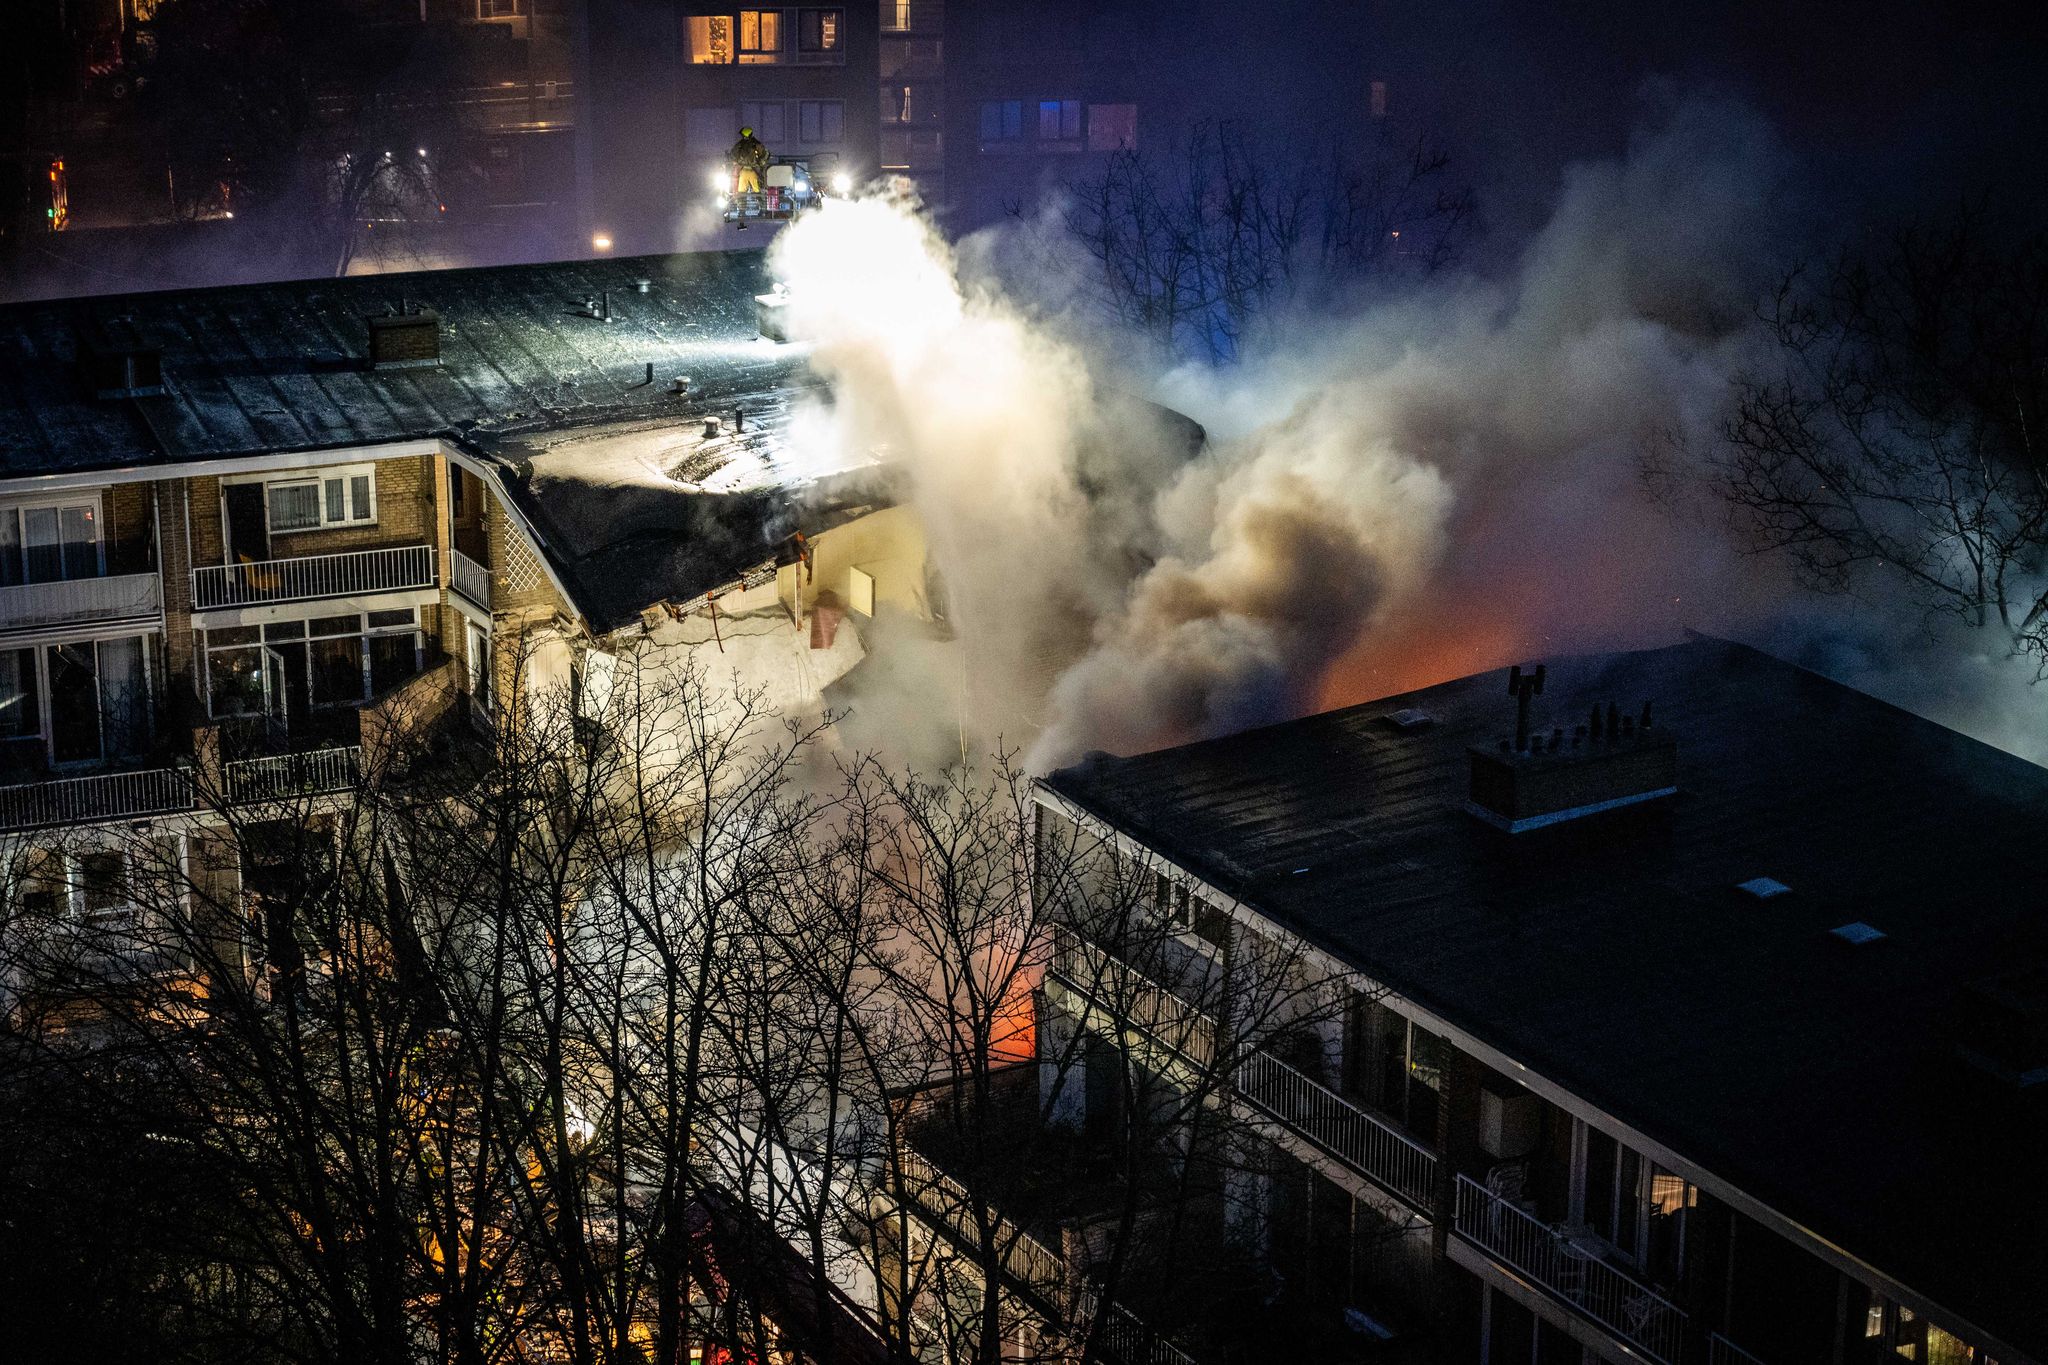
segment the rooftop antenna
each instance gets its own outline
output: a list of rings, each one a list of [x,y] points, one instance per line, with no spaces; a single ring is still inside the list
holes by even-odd
[[[1531,698],[1543,692],[1547,668],[1540,663],[1530,675],[1524,675],[1519,665],[1511,666],[1507,691],[1517,702],[1517,719],[1515,745],[1516,751],[1527,751],[1529,747],[1529,731]]]

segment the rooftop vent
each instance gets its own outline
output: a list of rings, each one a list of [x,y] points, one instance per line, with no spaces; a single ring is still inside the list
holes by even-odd
[[[1881,930],[1865,922],[1855,921],[1837,927],[1829,931],[1831,936],[1850,946],[1862,946],[1885,939],[1887,935]]]
[[[1404,708],[1378,717],[1382,723],[1395,730],[1404,733],[1416,733],[1430,728],[1435,722],[1435,717],[1428,712],[1417,708]]]
[[[415,308],[402,301],[399,313],[366,319],[369,332],[369,360],[372,368],[378,370],[416,368],[437,365],[440,360],[440,322],[437,313],[430,309]]]
[[[764,339],[778,343],[786,343],[789,339],[787,328],[787,307],[790,296],[785,286],[778,284],[772,291],[756,296],[758,333]]]
[[[1773,878],[1761,876],[1737,884],[1735,889],[1759,900],[1765,900],[1790,893],[1791,887]]]
[[[84,382],[97,399],[108,400],[163,395],[162,349],[144,343],[126,317],[109,319],[93,327],[79,341],[79,360]]]
[[[1967,1065],[2015,1089],[2048,1093],[2048,968],[2034,967],[2023,972],[1978,982],[1965,987],[1956,1001],[1956,1053]]]
[[[1561,726],[1531,733],[1530,700],[1543,691],[1547,671],[1541,665],[1530,675],[1511,669],[1507,691],[1518,700],[1515,738],[1470,747],[1470,796],[1465,809],[1488,824],[1515,834],[1677,794],[1676,736],[1653,725],[1651,704],[1645,703],[1636,717],[1623,717],[1614,704],[1593,707],[1587,721],[1568,732]]]

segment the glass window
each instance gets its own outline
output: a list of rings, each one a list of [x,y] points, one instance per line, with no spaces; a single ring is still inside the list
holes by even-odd
[[[269,527],[272,531],[281,532],[318,528],[322,522],[319,487],[315,482],[269,485],[267,490]]]
[[[15,586],[25,581],[22,553],[21,523],[18,508],[0,509],[0,586]]]
[[[801,140],[806,143],[838,143],[843,137],[843,101],[805,101],[800,104]]]
[[[353,615],[315,619],[309,622],[310,632],[316,636],[329,636],[360,633],[362,626],[360,615]]]
[[[841,38],[841,11],[837,9],[808,8],[799,10],[799,50],[808,53],[833,53],[839,51]]]
[[[372,520],[374,516],[373,493],[373,482],[368,474],[357,474],[349,477],[350,503],[350,520],[359,522]]]
[[[38,703],[35,652],[32,648],[0,650],[0,738],[40,737],[40,711]]]
[[[341,522],[345,516],[343,492],[343,481],[339,479],[325,480],[325,515],[328,522]]]
[[[1051,100],[1039,102],[1039,127],[1038,136],[1040,141],[1078,141],[1081,135],[1081,103],[1077,100]]]
[[[733,17],[727,16],[696,16],[689,20],[689,37],[690,61],[694,64],[730,64],[733,60]]]
[[[779,53],[781,46],[780,28],[781,12],[777,10],[743,10],[740,15],[740,51],[742,55]]]
[[[1110,152],[1136,149],[1137,106],[1133,104],[1097,104],[1088,106],[1087,123],[1087,147],[1090,152]]]
[[[207,666],[209,712],[215,718],[264,714],[265,698],[261,649],[252,647],[208,651]]]
[[[417,635],[411,631],[401,634],[369,636],[369,647],[371,676],[370,683],[372,694],[381,694],[418,673]]]
[[[130,756],[142,753],[148,745],[150,727],[148,686],[142,636],[98,641],[97,652],[102,728],[105,752],[109,756]]]
[[[264,641],[298,640],[305,638],[307,624],[303,621],[273,622],[263,627]]]
[[[750,101],[740,104],[740,122],[742,127],[752,127],[758,140],[771,146],[785,140],[785,109],[782,101]]]
[[[415,610],[411,608],[395,609],[368,612],[368,624],[371,628],[410,627],[415,623]]]
[[[361,702],[365,695],[363,638],[359,635],[317,639],[311,645],[311,695],[314,705],[324,705]]]
[[[1014,140],[1021,137],[1023,103],[1018,100],[986,101],[981,105],[981,137],[984,142]]]
[[[99,549],[97,529],[97,507],[86,505],[59,508],[59,518],[64,577],[70,580],[97,576],[99,569]]]
[[[83,854],[78,860],[80,901],[81,909],[89,915],[125,909],[128,901],[128,893],[125,857],[120,850],[98,850]]]

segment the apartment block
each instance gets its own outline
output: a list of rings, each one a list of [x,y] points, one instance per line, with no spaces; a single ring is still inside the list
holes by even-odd
[[[1125,759],[1097,755],[1040,782],[1041,835],[1101,839],[1112,871],[1150,885],[1138,927],[1057,911],[1041,998],[1040,1057],[1085,1042],[1029,1112],[1087,1130],[1126,1123],[1128,1095],[1208,1077],[1212,1104],[1241,1117],[1261,1151],[1224,1176],[1227,1197],[1180,1213],[1181,1236],[1213,1258],[1237,1247],[1320,1359],[1708,1364],[2040,1361],[2048,1339],[2039,1200],[2025,1174],[2043,1139],[2048,941],[2032,844],[2048,776],[2035,766],[1744,646],[1698,637],[1667,649],[1553,661],[1543,690],[1496,672],[1225,739]],[[1066,1223],[1038,1221],[1018,1237],[1047,1250],[1042,1278],[1086,1285],[1091,1260]],[[1200,1328],[1142,1338],[1139,1358],[1204,1358]],[[1260,963],[1294,983],[1255,1009]],[[1030,1302],[1032,1265],[1017,1264],[1015,1291]],[[1191,1160],[1167,1138],[1161,1160]]]

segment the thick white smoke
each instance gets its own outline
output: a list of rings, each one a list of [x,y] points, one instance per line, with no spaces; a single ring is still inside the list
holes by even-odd
[[[960,706],[1048,768],[1096,747],[1133,752],[1548,654],[1669,642],[1684,625],[1785,643],[1793,590],[1771,562],[1735,554],[1710,499],[1655,497],[1642,458],[1674,432],[1710,449],[1757,298],[1780,263],[1764,256],[1793,236],[1785,159],[1760,121],[1723,105],[1683,106],[1620,159],[1569,171],[1549,221],[1505,273],[1436,279],[1336,318],[1312,311],[1271,332],[1285,339],[1228,373],[1203,366],[1148,378],[1161,401],[1204,422],[1212,441],[1192,462],[1176,455],[1172,434],[1090,378],[1130,370],[992,286],[964,278],[958,258],[911,208],[875,200],[835,206],[780,238],[775,264],[795,291],[794,324],[835,386],[834,438],[884,445],[909,471],[974,677],[913,679],[927,720]],[[1862,618],[1859,640],[1899,631],[1882,611]],[[1856,681],[1887,692],[1881,669],[1861,668]]]

